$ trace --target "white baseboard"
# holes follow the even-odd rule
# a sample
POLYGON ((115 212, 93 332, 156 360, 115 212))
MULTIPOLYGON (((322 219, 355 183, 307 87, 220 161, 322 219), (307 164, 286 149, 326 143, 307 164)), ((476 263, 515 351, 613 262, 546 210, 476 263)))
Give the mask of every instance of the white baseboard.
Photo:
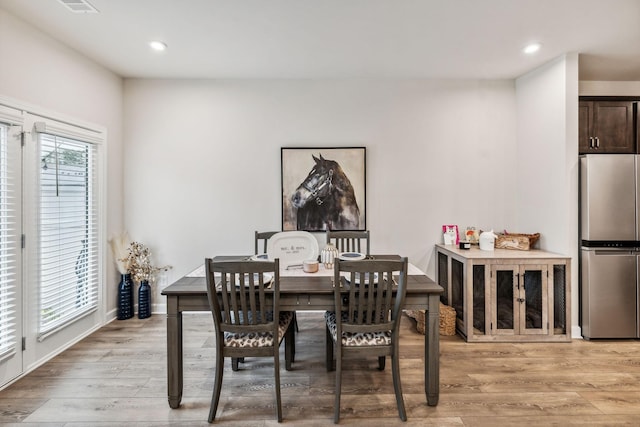
POLYGON ((581 330, 580 326, 572 326, 571 335, 572 339, 583 339, 582 335, 581 334, 581 330))

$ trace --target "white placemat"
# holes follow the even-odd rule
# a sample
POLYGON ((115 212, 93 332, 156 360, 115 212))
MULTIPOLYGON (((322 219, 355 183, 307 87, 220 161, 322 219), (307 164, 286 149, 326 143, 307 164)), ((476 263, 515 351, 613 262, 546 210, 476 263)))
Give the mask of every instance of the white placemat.
MULTIPOLYGON (((319 270, 315 273, 305 273, 302 268, 289 268, 291 269, 281 268, 280 275, 281 277, 285 277, 326 276, 333 276, 333 268, 326 269, 323 264, 319 264, 319 270)), ((206 277, 204 264, 186 275, 186 277, 206 277)), ((414 264, 409 263, 408 268, 408 275, 424 275, 425 273, 419 269, 414 264)))
POLYGON ((191 272, 186 275, 185 277, 206 277, 206 274, 204 264, 203 264, 191 272))

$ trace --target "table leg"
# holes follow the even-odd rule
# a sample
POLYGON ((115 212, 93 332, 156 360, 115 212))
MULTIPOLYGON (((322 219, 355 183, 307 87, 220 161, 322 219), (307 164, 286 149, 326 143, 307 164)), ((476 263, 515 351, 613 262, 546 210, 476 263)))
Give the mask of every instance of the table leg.
POLYGON ((427 314, 425 338, 425 390, 428 406, 435 406, 438 404, 439 394, 439 304, 440 296, 437 294, 431 294, 428 299, 429 308, 427 314))
POLYGON ((178 311, 178 296, 167 296, 167 367, 168 389, 168 398, 169 406, 174 409, 179 407, 181 402, 183 387, 183 348, 182 325, 182 312, 178 311))

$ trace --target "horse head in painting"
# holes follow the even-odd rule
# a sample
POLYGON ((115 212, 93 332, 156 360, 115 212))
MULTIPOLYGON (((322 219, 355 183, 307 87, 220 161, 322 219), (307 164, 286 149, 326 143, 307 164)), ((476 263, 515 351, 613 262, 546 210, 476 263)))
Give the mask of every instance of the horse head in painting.
POLYGON ((305 179, 297 188, 291 197, 292 204, 297 210, 297 230, 318 231, 326 229, 339 230, 359 230, 360 211, 357 204, 353 186, 341 167, 336 161, 324 159, 322 155, 318 157, 312 155, 315 163, 305 179))

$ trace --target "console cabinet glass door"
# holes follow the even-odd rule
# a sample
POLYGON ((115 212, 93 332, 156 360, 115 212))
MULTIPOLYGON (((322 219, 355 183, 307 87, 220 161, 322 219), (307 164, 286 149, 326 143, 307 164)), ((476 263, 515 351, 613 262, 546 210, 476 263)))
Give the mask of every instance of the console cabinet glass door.
POLYGON ((452 258, 451 263, 451 305, 456 311, 457 317, 460 321, 464 321, 465 294, 464 289, 465 278, 464 271, 464 263, 452 258))
POLYGON ((548 334, 548 295, 547 265, 493 265, 491 268, 492 312, 492 335, 537 334, 548 334))
POLYGON ((520 287, 519 291, 520 295, 519 301, 520 307, 520 334, 547 334, 549 325, 548 316, 548 285, 547 281, 548 273, 546 265, 526 265, 520 267, 520 287))
POLYGON ((493 310, 492 321, 492 333, 495 335, 514 335, 515 331, 515 324, 516 316, 514 315, 516 307, 515 300, 517 294, 516 290, 518 281, 517 278, 518 271, 517 266, 504 265, 492 266, 491 279, 492 298, 493 302, 491 305, 493 310))
POLYGON ((488 333, 486 322, 486 313, 487 307, 485 294, 486 290, 485 281, 485 265, 473 265, 473 295, 472 304, 473 308, 472 313, 473 328, 474 334, 481 334, 483 335, 488 333))

